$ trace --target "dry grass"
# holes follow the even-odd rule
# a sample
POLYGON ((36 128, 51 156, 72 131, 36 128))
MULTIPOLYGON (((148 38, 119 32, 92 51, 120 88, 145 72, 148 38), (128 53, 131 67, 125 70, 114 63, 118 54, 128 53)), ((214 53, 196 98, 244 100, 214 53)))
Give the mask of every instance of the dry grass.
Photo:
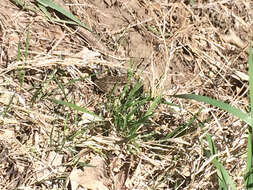
MULTIPOLYGON (((74 14, 96 32, 95 36, 78 28, 55 23, 47 20, 34 1, 26 0, 24 8, 18 7, 13 1, 5 0, 0 2, 0 114, 0 156, 1 162, 0 189, 74 189, 67 182, 79 181, 72 175, 76 168, 86 169, 82 164, 92 163, 99 164, 104 163, 105 169, 90 171, 96 174, 84 175, 92 181, 100 181, 103 185, 94 182, 97 188, 120 189, 217 189, 217 182, 214 168, 205 156, 204 147, 208 145, 203 138, 206 131, 212 134, 220 155, 221 161, 230 173, 239 189, 243 189, 243 175, 245 171, 246 145, 246 125, 222 111, 198 103, 173 99, 169 95, 179 93, 193 93, 210 96, 227 102, 241 109, 248 109, 247 87, 247 52, 252 36, 253 3, 249 0, 219 1, 161 1, 137 1, 67 0, 63 6, 74 14), (135 143, 124 142, 122 135, 115 129, 109 110, 104 106, 107 100, 104 92, 98 92, 94 78, 125 76, 130 62, 137 66, 136 78, 141 78, 145 86, 145 91, 154 97, 161 93, 166 100, 182 106, 181 110, 168 105, 160 104, 144 130, 156 132, 157 136, 150 140, 136 139, 135 143), (67 107, 52 103, 49 99, 59 99, 71 102, 88 110, 107 117, 105 122, 86 124, 87 116, 67 107), (183 136, 170 138, 164 143, 159 142, 160 139, 180 126, 185 126, 183 136), (29 31, 29 47, 27 56, 25 50, 27 35, 29 31), (20 83, 19 70, 25 73, 24 82, 20 83), (18 47, 19 43, 21 48, 21 57, 18 61, 18 47), (102 157, 104 161, 96 161, 96 156, 102 157), (100 171, 103 177, 96 176, 100 171)), ((51 11, 52 17, 60 16, 51 11)), ((86 184, 87 188, 95 188, 86 184)))

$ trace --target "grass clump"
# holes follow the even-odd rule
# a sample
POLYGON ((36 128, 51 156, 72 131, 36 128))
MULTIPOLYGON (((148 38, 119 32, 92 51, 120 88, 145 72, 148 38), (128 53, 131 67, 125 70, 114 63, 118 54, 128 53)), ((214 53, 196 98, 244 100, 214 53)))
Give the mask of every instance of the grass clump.
POLYGON ((117 83, 108 95, 105 105, 105 111, 102 110, 103 105, 97 114, 88 111, 88 110, 73 103, 68 102, 59 100, 51 99, 54 103, 63 105, 71 108, 77 111, 80 111, 93 117, 93 121, 105 122, 105 126, 111 126, 106 130, 116 130, 118 136, 124 139, 125 142, 129 142, 141 137, 147 132, 144 127, 152 116, 156 107, 161 103, 161 95, 153 98, 149 95, 143 91, 143 85, 139 79, 133 85, 131 82, 133 78, 133 74, 129 72, 128 75, 128 81, 119 95, 115 95, 114 93, 117 83))
POLYGON ((132 87, 130 84, 131 78, 131 74, 128 81, 119 97, 115 97, 111 93, 108 98, 107 106, 106 106, 109 111, 112 118, 112 122, 116 129, 121 135, 129 140, 135 139, 140 133, 141 129, 152 115, 155 108, 159 105, 160 101, 160 97, 152 98, 143 91, 143 84, 138 80, 132 87))

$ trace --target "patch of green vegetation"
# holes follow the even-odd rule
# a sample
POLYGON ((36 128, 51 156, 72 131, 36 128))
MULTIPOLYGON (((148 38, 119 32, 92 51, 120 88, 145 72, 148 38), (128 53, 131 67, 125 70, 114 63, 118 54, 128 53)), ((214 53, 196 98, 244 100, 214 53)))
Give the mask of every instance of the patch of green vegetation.
POLYGON ((141 132, 146 123, 153 114, 153 112, 157 106, 161 103, 161 96, 156 97, 152 98, 143 91, 143 85, 139 80, 131 86, 132 73, 129 72, 128 81, 120 95, 116 97, 111 93, 108 98, 108 101, 106 105, 106 109, 108 112, 108 117, 112 117, 112 122, 117 131, 125 138, 129 141, 134 140, 136 137, 141 136, 141 132))

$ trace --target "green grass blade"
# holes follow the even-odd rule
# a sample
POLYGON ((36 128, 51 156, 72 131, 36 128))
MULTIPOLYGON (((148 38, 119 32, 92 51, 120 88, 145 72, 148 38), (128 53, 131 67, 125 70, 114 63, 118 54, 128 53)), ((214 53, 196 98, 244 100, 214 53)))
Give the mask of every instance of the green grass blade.
POLYGON ((60 81, 60 79, 59 81, 57 77, 54 77, 54 80, 57 84, 60 90, 61 90, 65 100, 66 98, 67 100, 67 96, 66 91, 64 86, 60 81))
POLYGON ((45 7, 46 6, 44 6, 40 4, 38 4, 38 6, 47 18, 50 20, 52 19, 50 14, 45 7))
POLYGON ((251 117, 250 118, 249 114, 245 113, 238 109, 228 104, 211 98, 203 96, 192 94, 182 94, 180 95, 173 95, 173 97, 175 97, 187 99, 192 99, 197 101, 206 103, 217 107, 228 112, 237 117, 243 121, 250 125, 253 123, 251 117))
POLYGON ((213 155, 217 154, 217 150, 214 144, 214 143, 211 138, 209 134, 207 134, 206 137, 209 147, 211 154, 212 155, 213 155))
MULTIPOLYGON (((219 161, 217 157, 215 157, 212 161, 217 170, 218 179, 219 183, 219 189, 226 190, 236 190, 235 184, 234 183, 225 168, 219 161)), ((216 154, 217 154, 217 150, 209 134, 207 134, 206 137, 209 147, 210 151, 212 156, 216 154)))
POLYGON ((73 24, 71 25, 76 24, 76 22, 63 20, 53 18, 52 16, 51 18, 51 14, 47 11, 46 7, 40 4, 38 4, 38 6, 40 9, 42 11, 49 21, 60 23, 67 24, 73 24))
POLYGON ((11 2, 12 2, 20 8, 24 10, 26 10, 36 12, 36 10, 34 9, 35 8, 29 5, 26 4, 28 4, 26 1, 26 3, 22 0, 11 0, 11 2))
MULTIPOLYGON (((252 46, 250 45, 249 55, 248 59, 249 71, 249 92, 250 98, 249 96, 250 100, 250 111, 251 109, 250 114, 251 118, 253 118, 253 67, 252 52, 252 46)), ((251 126, 252 128, 252 125, 251 126)))
POLYGON ((77 105, 72 103, 59 100, 53 99, 48 99, 51 101, 57 104, 63 105, 71 108, 75 110, 80 111, 84 113, 90 114, 90 115, 94 116, 95 120, 103 120, 105 119, 101 117, 92 112, 91 112, 86 109, 82 107, 78 106, 77 105))
POLYGON ((75 16, 64 9, 60 6, 49 0, 38 0, 36 1, 40 4, 39 5, 45 6, 43 7, 48 7, 54 10, 55 10, 71 20, 84 28, 89 31, 91 32, 93 31, 89 28, 75 17, 75 16))
POLYGON ((176 138, 181 137, 188 134, 192 133, 197 130, 197 128, 201 127, 201 124, 203 128, 204 124, 199 121, 198 121, 197 116, 197 114, 193 114, 189 121, 188 122, 184 124, 180 124, 179 127, 178 127, 172 131, 167 134, 166 136, 161 139, 161 141, 165 141, 167 139, 172 138, 176 138), (193 123, 197 120, 197 121, 201 123, 195 124, 193 123))
POLYGON ((22 8, 26 7, 25 6, 25 3, 23 1, 19 0, 11 0, 12 3, 13 1, 16 5, 21 7, 22 8))
POLYGON ((40 84, 36 85, 35 88, 36 89, 34 94, 33 95, 31 101, 33 105, 36 102, 34 101, 38 101, 42 99, 40 98, 47 96, 46 93, 46 89, 48 88, 48 84, 53 80, 54 80, 55 76, 57 72, 57 69, 55 69, 48 75, 47 79, 40 84))
POLYGON ((27 61, 28 57, 29 44, 30 36, 30 32, 28 27, 26 38, 25 45, 25 53, 24 51, 25 55, 25 61, 27 61))
MULTIPOLYGON (((251 125, 249 129, 248 136, 247 155, 246 175, 245 180, 245 185, 246 189, 253 189, 253 159, 252 157, 253 153, 253 149, 252 128, 253 126, 251 125)), ((250 115, 252 119, 253 117, 253 79, 253 69, 252 50, 252 45, 250 45, 249 56, 248 60, 249 70, 249 87, 250 111, 250 115)))
POLYGON ((2 114, 3 119, 7 113, 8 112, 10 108, 12 103, 15 96, 15 92, 11 97, 9 102, 8 105, 4 108, 3 112, 0 113, 0 117, 2 114))
MULTIPOLYGON (((18 79, 20 84, 23 85, 24 81, 25 73, 21 67, 22 66, 18 66, 17 72, 18 74, 18 79)), ((21 61, 21 44, 19 41, 18 45, 17 54, 17 61, 21 61)))
POLYGON ((160 103, 162 98, 161 99, 161 95, 160 95, 156 97, 155 97, 151 104, 149 108, 145 114, 145 116, 147 116, 151 115, 153 111, 160 103))
POLYGON ((21 61, 21 45, 19 41, 18 45, 17 54, 17 61, 21 61))
POLYGON ((249 131, 248 137, 247 154, 247 163, 246 168, 245 185, 246 189, 253 189, 253 166, 252 168, 253 163, 252 154, 253 156, 252 142, 253 144, 252 139, 253 141, 252 136, 252 129, 250 126, 249 131))

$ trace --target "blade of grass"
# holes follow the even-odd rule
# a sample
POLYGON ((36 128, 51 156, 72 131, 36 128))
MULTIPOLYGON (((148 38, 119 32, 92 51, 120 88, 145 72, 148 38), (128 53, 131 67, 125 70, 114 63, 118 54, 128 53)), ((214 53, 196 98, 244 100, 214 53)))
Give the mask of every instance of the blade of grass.
MULTIPOLYGON (((252 82, 253 78, 253 67, 252 52, 252 46, 250 45, 249 55, 248 59, 249 71, 249 92, 250 98, 249 96, 250 100, 250 115, 252 119, 253 117, 253 80, 252 82)), ((251 127, 253 127, 252 125, 251 127)))
POLYGON ((82 107, 78 106, 77 105, 72 103, 59 100, 53 99, 48 99, 51 101, 57 104, 63 105, 71 108, 75 110, 80 111, 84 113, 90 114, 90 115, 94 116, 95 119, 93 120, 100 120, 100 121, 104 120, 104 118, 99 116, 94 113, 89 111, 86 109, 82 107))
POLYGON ((129 137, 127 138, 131 139, 135 138, 137 135, 137 131, 139 130, 140 126, 144 126, 144 125, 146 121, 150 116, 151 115, 146 115, 148 116, 145 116, 141 118, 137 121, 136 122, 135 124, 131 126, 129 133, 129 137))
POLYGON ((19 41, 18 45, 17 54, 17 61, 20 61, 21 59, 21 45, 19 41))
POLYGON ((145 114, 145 116, 150 116, 155 108, 158 106, 161 101, 161 95, 160 95, 156 97, 155 97, 151 104, 149 108, 145 114))
MULTIPOLYGON (((219 189, 224 190, 236 190, 235 184, 234 183, 225 168, 219 161, 217 157, 215 157, 212 161, 212 162, 216 168, 217 169, 217 173, 219 182, 219 189)), ((207 134, 206 137, 209 147, 211 153, 211 157, 212 156, 217 154, 217 150, 209 134, 207 134)))
POLYGON ((24 8, 25 4, 23 1, 19 0, 11 0, 11 2, 15 2, 14 3, 22 8, 24 8))
POLYGON ((45 96, 46 90, 48 88, 48 84, 53 80, 54 80, 55 76, 57 72, 57 69, 54 69, 49 75, 46 80, 42 82, 42 83, 35 86, 36 91, 35 92, 32 97, 31 102, 32 100, 32 104, 34 104, 37 99, 37 101, 41 100, 41 98, 45 96))
MULTIPOLYGON (((64 9, 60 6, 56 4, 49 0, 37 0, 37 2, 41 5, 45 7, 48 7, 54 10, 55 10, 63 15, 73 21, 87 30, 91 32, 92 32, 92 30, 86 26, 86 25, 81 22, 73 15, 64 9)), ((48 15, 46 15, 50 17, 52 16, 48 15)))
POLYGON ((20 0, 11 0, 11 2, 12 2, 18 6, 19 8, 30 11, 36 12, 36 11, 32 6, 26 5, 26 3, 24 1, 20 0))
POLYGON ((44 14, 50 21, 59 23, 68 24, 76 24, 76 22, 63 20, 53 18, 49 12, 47 11, 46 7, 42 6, 44 5, 38 4, 38 6, 40 9, 44 14))
MULTIPOLYGON (((26 34, 25 49, 24 55, 25 57, 25 61, 27 61, 28 56, 29 42, 30 36, 29 38, 30 32, 29 34, 29 29, 28 29, 26 34)), ((25 72, 21 66, 18 66, 18 79, 20 84, 23 85, 25 76, 25 72)), ((21 45, 20 41, 18 45, 17 56, 17 61, 21 61, 21 45)))
MULTIPOLYGON (((247 159, 246 170, 246 174, 245 183, 246 189, 253 189, 253 175, 252 171, 253 167, 253 160, 252 156, 253 152, 253 148, 252 143, 253 145, 252 132, 252 126, 251 124, 248 132, 248 136, 247 155, 247 159)), ((252 119, 253 117, 253 79, 253 69, 252 50, 252 45, 250 44, 249 56, 248 60, 249 70, 249 87, 250 111, 250 115, 252 119)))
POLYGON ((62 92, 65 100, 66 98, 67 100, 67 96, 64 85, 60 82, 60 79, 59 81, 57 77, 54 77, 54 80, 57 84, 59 88, 62 92))
POLYGON ((252 158, 253 151, 252 148, 253 148, 252 145, 253 141, 252 136, 252 128, 249 128, 248 140, 247 151, 247 159, 246 170, 246 174, 244 180, 245 178, 245 185, 246 189, 253 189, 253 175, 252 158))
POLYGON ((196 117, 198 116, 194 115, 193 114, 192 118, 190 118, 189 122, 185 123, 187 124, 182 124, 171 132, 170 132, 164 137, 163 137, 161 141, 163 141, 170 138, 175 138, 180 137, 188 133, 185 131, 192 126, 192 130, 193 129, 191 132, 197 129, 197 127, 193 125, 193 122, 197 119, 196 117))
POLYGON ((24 57, 25 55, 25 61, 27 61, 28 55, 29 44, 30 36, 30 32, 28 27, 26 38, 25 45, 25 52, 24 57))
POLYGON ((173 95, 173 97, 183 98, 186 99, 190 99, 197 100, 197 101, 206 103, 217 107, 228 112, 237 117, 251 126, 252 126, 253 122, 249 114, 247 113, 245 113, 238 109, 228 104, 211 98, 203 96, 192 94, 182 94, 180 95, 173 95))
POLYGON ((8 112, 10 108, 12 103, 15 96, 15 92, 11 97, 9 102, 8 105, 7 105, 2 113, 0 113, 1 116, 2 114, 3 119, 7 113, 8 112))
POLYGON ((73 139, 79 135, 84 133, 84 132, 90 128, 86 127, 81 127, 81 128, 77 130, 72 134, 70 134, 67 138, 68 141, 73 141, 73 139))
MULTIPOLYGON (((18 75, 18 80, 21 85, 23 84, 23 79, 22 81, 23 77, 22 69, 19 65, 18 67, 18 71, 17 69, 18 75)), ((21 59, 21 45, 19 41, 17 52, 17 61, 20 61, 21 59)))

